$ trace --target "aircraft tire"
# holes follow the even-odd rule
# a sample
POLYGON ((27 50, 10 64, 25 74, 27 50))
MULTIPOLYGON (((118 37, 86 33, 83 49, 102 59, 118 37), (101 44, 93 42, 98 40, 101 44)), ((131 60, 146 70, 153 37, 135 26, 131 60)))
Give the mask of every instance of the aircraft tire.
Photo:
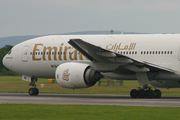
POLYGON ((136 89, 132 89, 130 93, 131 98, 137 98, 138 92, 136 89))
POLYGON ((146 91, 146 97, 149 98, 153 98, 154 96, 154 91, 150 89, 146 91))
POLYGON ((35 90, 34 95, 38 95, 39 94, 39 90, 36 88, 34 88, 34 92, 35 90))
POLYGON ((33 96, 34 95, 38 95, 39 94, 39 90, 36 88, 30 88, 28 92, 29 94, 29 95, 33 96))
POLYGON ((31 94, 31 96, 34 95, 34 89, 32 88, 30 88, 28 92, 30 96, 31 94))
POLYGON ((154 98, 160 98, 161 96, 161 91, 159 89, 155 89, 157 90, 154 90, 154 98))
POLYGON ((141 98, 145 98, 146 96, 145 90, 144 89, 140 89, 139 91, 138 89, 138 97, 141 98))

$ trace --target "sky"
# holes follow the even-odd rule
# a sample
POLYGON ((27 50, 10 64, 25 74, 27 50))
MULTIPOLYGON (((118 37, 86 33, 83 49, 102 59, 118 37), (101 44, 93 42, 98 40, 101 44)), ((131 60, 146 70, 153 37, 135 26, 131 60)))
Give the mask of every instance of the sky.
POLYGON ((0 37, 14 36, 31 35, 35 35, 56 34, 73 32, 86 31, 100 30, 109 31, 112 29, 115 31, 133 32, 154 33, 180 33, 180 0, 0 0, 0 37))

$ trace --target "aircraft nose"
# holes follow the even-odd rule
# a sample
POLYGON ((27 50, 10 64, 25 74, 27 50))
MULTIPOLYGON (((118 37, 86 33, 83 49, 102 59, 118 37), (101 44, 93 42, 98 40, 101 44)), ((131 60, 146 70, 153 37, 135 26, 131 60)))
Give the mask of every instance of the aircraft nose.
POLYGON ((7 55, 5 55, 2 61, 4 66, 10 70, 11 70, 11 66, 12 68, 11 63, 12 57, 11 57, 7 55))
POLYGON ((6 57, 8 55, 5 55, 2 62, 3 62, 3 65, 8 68, 7 66, 7 62, 6 57))

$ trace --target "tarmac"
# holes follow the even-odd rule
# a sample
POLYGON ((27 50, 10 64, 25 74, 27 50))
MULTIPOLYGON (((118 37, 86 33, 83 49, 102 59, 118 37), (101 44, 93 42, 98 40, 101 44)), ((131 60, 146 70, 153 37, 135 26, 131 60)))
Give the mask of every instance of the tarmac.
POLYGON ((0 104, 45 104, 64 105, 112 105, 131 106, 142 106, 161 107, 180 107, 180 97, 166 97, 162 96, 162 97, 157 99, 153 98, 149 99, 145 98, 131 98, 130 96, 126 95, 94 95, 74 94, 49 94, 41 93, 37 96, 31 96, 27 93, 0 93, 0 104))

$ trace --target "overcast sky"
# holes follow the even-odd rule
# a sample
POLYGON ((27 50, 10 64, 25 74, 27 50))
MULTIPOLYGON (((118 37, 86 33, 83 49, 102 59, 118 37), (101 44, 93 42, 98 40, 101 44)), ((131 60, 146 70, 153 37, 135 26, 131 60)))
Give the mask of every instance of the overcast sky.
POLYGON ((180 0, 0 0, 0 37, 12 36, 27 35, 35 35, 56 34, 72 32, 84 31, 95 30, 111 30, 111 29, 119 31, 133 32, 156 33, 180 33, 180 0))

